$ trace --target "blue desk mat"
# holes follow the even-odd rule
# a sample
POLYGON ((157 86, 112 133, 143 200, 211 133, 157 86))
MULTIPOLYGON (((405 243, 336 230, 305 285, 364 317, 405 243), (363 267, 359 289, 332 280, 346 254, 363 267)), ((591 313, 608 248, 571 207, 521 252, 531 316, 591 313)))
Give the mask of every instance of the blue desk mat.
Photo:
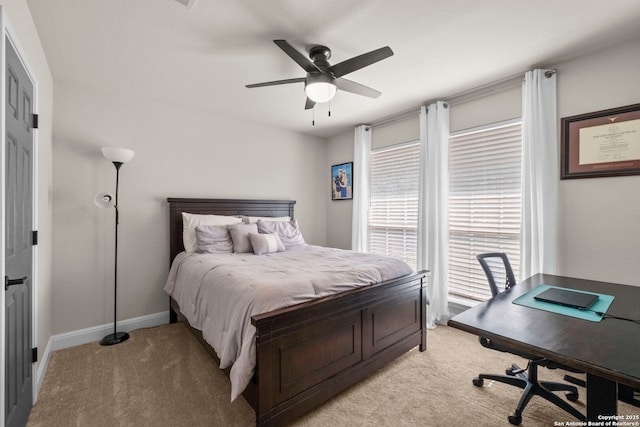
POLYGON ((544 291, 550 288, 565 289, 572 291, 576 291, 575 289, 563 288, 542 284, 512 301, 515 304, 568 316, 595 322, 600 322, 603 317, 593 312, 599 312, 606 313, 615 296, 583 291, 578 291, 590 294, 598 295, 599 299, 587 310, 581 310, 576 308, 563 306, 558 304, 535 300, 534 297, 544 291))

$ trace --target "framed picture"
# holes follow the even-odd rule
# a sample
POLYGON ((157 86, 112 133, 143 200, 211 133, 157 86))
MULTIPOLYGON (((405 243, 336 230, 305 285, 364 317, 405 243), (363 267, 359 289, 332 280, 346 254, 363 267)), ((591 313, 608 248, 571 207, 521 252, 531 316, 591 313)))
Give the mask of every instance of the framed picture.
POLYGON ((627 106, 569 117, 561 118, 561 179, 632 175, 640 174, 640 104, 627 106))
POLYGON ((353 198, 353 162, 340 164, 331 166, 331 188, 332 200, 347 200, 353 198))

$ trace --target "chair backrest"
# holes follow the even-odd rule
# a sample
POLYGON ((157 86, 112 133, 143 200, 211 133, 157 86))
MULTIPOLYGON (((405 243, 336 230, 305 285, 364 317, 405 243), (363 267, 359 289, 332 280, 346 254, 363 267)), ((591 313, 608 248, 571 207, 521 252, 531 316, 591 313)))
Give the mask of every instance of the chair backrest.
POLYGON ((506 253, 486 253, 477 255, 477 258, 483 269, 487 277, 491 290, 493 296, 516 285, 516 282, 513 271, 506 253))

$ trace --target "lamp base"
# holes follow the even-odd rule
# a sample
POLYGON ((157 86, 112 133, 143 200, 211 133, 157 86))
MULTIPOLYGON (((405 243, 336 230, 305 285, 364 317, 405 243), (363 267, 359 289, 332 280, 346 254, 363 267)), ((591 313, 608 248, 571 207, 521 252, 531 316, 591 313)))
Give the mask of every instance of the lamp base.
POLYGON ((127 340, 129 338, 129 334, 125 332, 118 332, 113 334, 113 333, 106 336, 100 341, 100 345, 106 346, 111 345, 119 344, 120 343, 127 340))

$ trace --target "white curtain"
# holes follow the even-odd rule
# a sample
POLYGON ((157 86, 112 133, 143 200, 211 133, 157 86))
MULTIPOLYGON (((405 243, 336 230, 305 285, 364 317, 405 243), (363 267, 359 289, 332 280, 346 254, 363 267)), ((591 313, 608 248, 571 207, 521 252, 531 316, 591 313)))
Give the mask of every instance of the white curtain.
POLYGON ((371 140, 372 130, 370 125, 358 125, 355 129, 353 177, 352 185, 353 197, 352 220, 352 250, 365 252, 367 249, 367 230, 370 190, 370 172, 371 140))
POLYGON ((449 125, 449 109, 446 103, 439 101, 426 107, 421 107, 420 116, 420 140, 421 146, 418 224, 418 270, 425 269, 432 271, 428 289, 429 303, 427 314, 427 328, 434 328, 436 321, 445 321, 449 318, 448 303, 448 198, 449 186, 448 163, 449 125))
POLYGON ((525 74, 522 97, 523 101, 522 206, 521 251, 520 279, 524 279, 538 273, 557 274, 558 193, 559 173, 556 86, 556 75, 554 70, 546 70, 536 69, 525 74))

